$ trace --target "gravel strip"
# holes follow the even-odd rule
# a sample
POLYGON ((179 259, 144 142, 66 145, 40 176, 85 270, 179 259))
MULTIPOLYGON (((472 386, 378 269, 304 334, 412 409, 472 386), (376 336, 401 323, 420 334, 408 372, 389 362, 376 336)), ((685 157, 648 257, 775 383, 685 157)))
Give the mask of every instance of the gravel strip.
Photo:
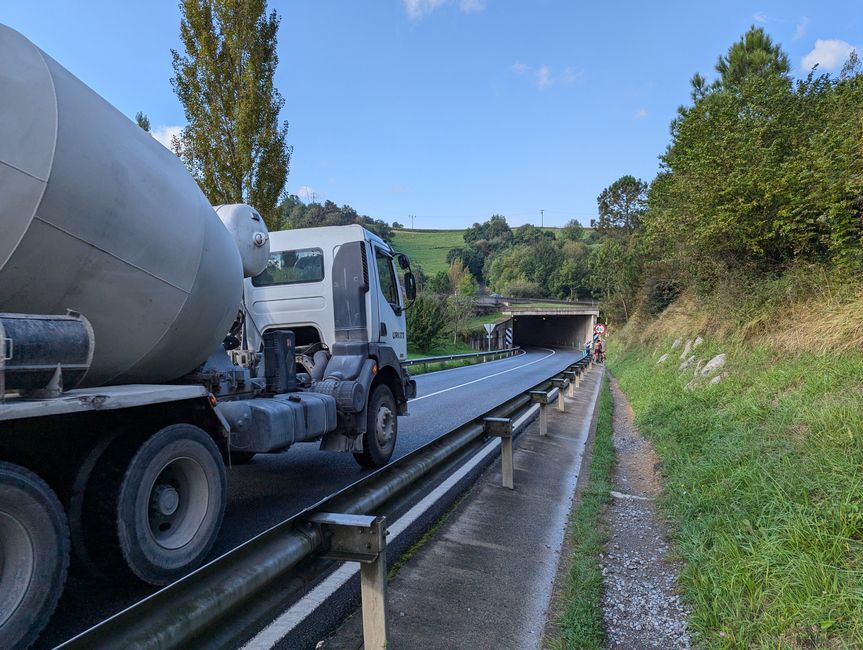
POLYGON ((660 494, 659 461, 650 443, 643 438, 633 424, 632 411, 628 401, 613 379, 611 383, 614 398, 613 439, 617 456, 617 464, 612 477, 613 501, 604 516, 611 536, 606 551, 600 557, 605 584, 603 603, 605 624, 610 648, 691 648, 691 641, 686 629, 687 612, 676 589, 677 567, 667 560, 668 548, 664 523, 655 511, 653 499, 660 494))

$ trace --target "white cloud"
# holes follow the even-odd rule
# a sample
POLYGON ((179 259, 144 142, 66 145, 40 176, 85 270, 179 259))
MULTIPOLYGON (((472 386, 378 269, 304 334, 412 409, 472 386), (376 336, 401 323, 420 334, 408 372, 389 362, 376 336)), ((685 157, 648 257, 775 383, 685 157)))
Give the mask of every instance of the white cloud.
MULTIPOLYGON (((409 18, 414 21, 418 21, 429 15, 439 8, 452 3, 454 0, 403 0, 403 4, 407 13, 409 18)), ((480 12, 485 9, 487 0, 459 0, 459 7, 461 12, 465 14, 480 12)))
POLYGON ((753 15, 753 19, 757 22, 761 23, 765 23, 768 21, 768 17, 766 13, 764 12, 758 12, 753 15))
POLYGON ((538 88, 543 89, 556 83, 570 84, 575 82, 583 76, 585 70, 578 68, 570 67, 566 67, 561 75, 556 77, 553 73, 552 67, 546 64, 542 64, 536 67, 520 62, 516 62, 509 67, 513 73, 519 75, 531 75, 538 88))
POLYGON ((161 125, 151 131, 151 135, 159 142, 168 149, 173 151, 171 144, 172 138, 175 136, 179 137, 182 127, 180 126, 175 126, 161 125))
POLYGON ((541 88, 546 87, 554 83, 554 79, 552 77, 551 68, 546 65, 541 65, 536 71, 535 76, 537 85, 541 88))
POLYGON ((798 40, 802 38, 805 34, 807 30, 810 20, 807 16, 803 16, 799 21, 796 26, 795 32, 793 36, 793 40, 798 40))
POLYGON ((486 0, 460 0, 460 8, 461 12, 466 14, 480 12, 484 10, 486 5, 486 0))
POLYGON ((824 40, 818 39, 815 44, 815 48, 804 57, 802 61, 802 68, 807 71, 817 64, 821 71, 833 71, 842 65, 856 48, 844 41, 836 39, 834 40, 824 40))
POLYGON ((648 112, 647 110, 643 108, 639 108, 636 112, 634 116, 636 119, 640 119, 644 118, 648 116, 648 112))
POLYGON ((573 83, 580 79, 584 74, 584 68, 565 67, 562 77, 562 81, 565 83, 573 83))
POLYGON ((295 193, 301 200, 305 202, 309 202, 319 200, 317 193, 312 187, 304 185, 304 186, 299 187, 295 193))

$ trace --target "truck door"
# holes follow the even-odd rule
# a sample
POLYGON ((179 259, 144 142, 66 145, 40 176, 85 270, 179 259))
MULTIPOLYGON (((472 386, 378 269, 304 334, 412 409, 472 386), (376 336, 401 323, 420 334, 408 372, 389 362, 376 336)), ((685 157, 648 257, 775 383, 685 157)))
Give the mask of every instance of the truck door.
POLYGON ((406 323, 404 305, 399 285, 392 255, 387 251, 373 244, 375 263, 378 279, 378 321, 379 343, 391 346, 399 359, 403 360, 407 358, 406 323))

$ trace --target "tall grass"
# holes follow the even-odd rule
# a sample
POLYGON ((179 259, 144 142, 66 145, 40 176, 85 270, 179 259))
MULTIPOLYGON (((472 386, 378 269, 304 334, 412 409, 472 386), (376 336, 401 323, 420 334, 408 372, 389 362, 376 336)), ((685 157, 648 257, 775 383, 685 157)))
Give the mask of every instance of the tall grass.
POLYGON ((605 506, 610 500, 610 475, 615 459, 612 435, 613 398, 606 378, 600 395, 595 436, 591 456, 588 479, 570 522, 570 534, 573 544, 567 576, 564 581, 561 599, 562 608, 557 623, 556 638, 546 639, 544 645, 556 650, 585 649, 597 649, 605 647, 602 604, 603 578, 598 556, 607 540, 607 531, 601 519, 605 506))
MULTIPOLYGON (((662 459, 666 493, 661 505, 669 518, 676 551, 686 563, 680 580, 693 613, 688 626, 707 647, 863 647, 863 352, 851 349, 835 355, 777 352, 776 347, 747 345, 739 341, 733 345, 711 341, 697 351, 706 359, 721 349, 728 353, 728 377, 715 386, 688 391, 682 387, 693 377, 690 371, 678 374, 676 362, 658 366, 649 347, 611 348, 609 364, 630 399, 642 432, 653 440, 662 459)), ((667 352, 668 339, 660 347, 667 352)))

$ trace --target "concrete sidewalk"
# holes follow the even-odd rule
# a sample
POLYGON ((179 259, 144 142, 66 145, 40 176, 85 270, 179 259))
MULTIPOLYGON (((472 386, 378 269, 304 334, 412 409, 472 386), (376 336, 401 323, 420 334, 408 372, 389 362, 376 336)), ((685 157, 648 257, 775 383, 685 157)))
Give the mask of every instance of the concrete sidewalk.
MULTIPOLYGON (((398 573, 388 586, 387 607, 391 648, 437 649, 523 649, 539 647, 581 463, 592 420, 603 373, 602 365, 593 367, 572 399, 566 399, 566 413, 559 413, 549 404, 549 436, 540 438, 536 420, 519 438, 514 456, 514 490, 502 489, 499 460, 480 477, 471 493, 434 535, 398 573)), ((333 650, 362 648, 362 617, 357 613, 319 647, 333 650)))

